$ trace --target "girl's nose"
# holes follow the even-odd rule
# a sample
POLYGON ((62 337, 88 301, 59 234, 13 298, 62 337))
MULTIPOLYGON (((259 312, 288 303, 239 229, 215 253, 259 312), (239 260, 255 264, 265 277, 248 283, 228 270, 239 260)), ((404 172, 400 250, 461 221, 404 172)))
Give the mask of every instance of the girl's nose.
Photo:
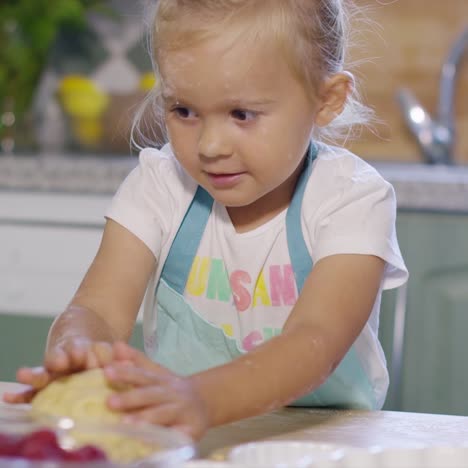
POLYGON ((217 125, 213 123, 209 123, 205 122, 201 131, 199 142, 199 155, 206 158, 215 158, 229 155, 231 151, 227 136, 223 130, 222 125, 217 125))

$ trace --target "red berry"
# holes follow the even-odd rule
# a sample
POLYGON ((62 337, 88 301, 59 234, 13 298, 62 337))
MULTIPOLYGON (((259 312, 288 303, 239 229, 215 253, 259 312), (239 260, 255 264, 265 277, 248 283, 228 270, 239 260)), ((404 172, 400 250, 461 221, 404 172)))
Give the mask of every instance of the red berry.
POLYGON ((100 449, 94 446, 90 445, 86 445, 74 450, 69 452, 66 456, 66 460, 73 461, 90 461, 107 460, 106 454, 100 449))
POLYGON ((46 445, 58 447, 58 443, 56 434, 50 429, 41 429, 33 432, 26 436, 26 440, 33 440, 46 445))
POLYGON ((19 457, 31 460, 61 460, 81 462, 107 460, 106 454, 100 449, 92 445, 85 445, 75 450, 69 451, 63 449, 59 446, 56 434, 52 431, 48 429, 42 429, 23 436, 12 434, 4 434, 0 433, 0 457, 19 457))
POLYGON ((38 439, 27 439, 22 445, 19 455, 24 458, 31 460, 52 460, 59 459, 61 455, 60 448, 53 445, 41 443, 38 439))
POLYGON ((53 431, 46 429, 42 429, 31 433, 24 437, 18 455, 29 460, 55 460, 61 458, 61 449, 58 444, 57 437, 53 431))
POLYGON ((18 454, 22 441, 22 437, 18 435, 8 434, 4 434, 0 433, 0 457, 10 457, 15 456, 18 454))

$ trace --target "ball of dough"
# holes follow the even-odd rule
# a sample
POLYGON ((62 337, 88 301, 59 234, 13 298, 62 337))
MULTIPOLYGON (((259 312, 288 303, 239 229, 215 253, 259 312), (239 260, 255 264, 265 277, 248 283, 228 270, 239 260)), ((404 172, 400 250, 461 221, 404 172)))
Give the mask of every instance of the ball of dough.
POLYGON ((116 428, 124 428, 123 423, 119 424, 120 414, 109 409, 106 402, 108 396, 127 387, 112 387, 105 377, 102 369, 92 369, 60 378, 52 382, 38 393, 32 400, 32 411, 33 415, 71 418, 79 423, 67 434, 73 439, 75 447, 90 444, 96 445, 105 451, 109 458, 117 462, 130 462, 145 458, 157 449, 154 442, 146 443, 147 437, 143 439, 138 436, 132 436, 122 433, 99 429, 99 424, 111 425, 117 423, 116 428), (85 429, 79 425, 80 422, 90 424, 85 429), (92 424, 98 425, 93 427, 92 424))
POLYGON ((116 423, 120 417, 119 413, 111 411, 108 407, 106 401, 109 396, 120 389, 110 386, 101 368, 97 368, 69 375, 58 379, 52 382, 35 396, 32 401, 32 413, 69 418, 88 422, 109 423, 116 423))

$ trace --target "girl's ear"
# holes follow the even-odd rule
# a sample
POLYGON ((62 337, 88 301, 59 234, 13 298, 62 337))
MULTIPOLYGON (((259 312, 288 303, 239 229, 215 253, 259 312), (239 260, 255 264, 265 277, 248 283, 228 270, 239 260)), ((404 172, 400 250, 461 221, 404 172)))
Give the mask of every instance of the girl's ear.
POLYGON ((331 123, 343 110, 347 99, 354 87, 354 79, 351 73, 347 72, 342 72, 334 75, 324 81, 321 88, 319 98, 319 107, 316 115, 315 122, 318 126, 323 127, 331 123))

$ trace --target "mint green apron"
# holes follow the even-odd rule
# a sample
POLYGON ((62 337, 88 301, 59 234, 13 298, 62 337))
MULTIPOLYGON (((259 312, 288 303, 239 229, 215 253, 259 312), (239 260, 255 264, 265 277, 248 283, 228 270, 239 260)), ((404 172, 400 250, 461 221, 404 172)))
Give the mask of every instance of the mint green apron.
MULTIPOLYGON (((152 359, 180 375, 189 375, 206 369, 224 364, 244 354, 238 347, 235 339, 226 335, 223 330, 203 319, 186 301, 183 295, 188 277, 213 205, 213 199, 203 188, 198 187, 171 247, 155 291, 157 312, 157 321, 155 336, 145 336, 145 342, 151 342, 153 346, 147 347, 147 352, 152 359)), ((374 392, 356 351, 353 346, 330 377, 316 390, 293 403, 294 406, 325 406, 368 409, 376 408, 374 392)), ((301 206, 306 184, 312 170, 312 163, 318 152, 318 146, 312 144, 286 216, 286 223, 288 247, 297 287, 299 293, 312 267, 312 260, 304 240, 301 227, 301 206)), ((145 328, 145 332, 152 334, 152 331, 145 328)))

